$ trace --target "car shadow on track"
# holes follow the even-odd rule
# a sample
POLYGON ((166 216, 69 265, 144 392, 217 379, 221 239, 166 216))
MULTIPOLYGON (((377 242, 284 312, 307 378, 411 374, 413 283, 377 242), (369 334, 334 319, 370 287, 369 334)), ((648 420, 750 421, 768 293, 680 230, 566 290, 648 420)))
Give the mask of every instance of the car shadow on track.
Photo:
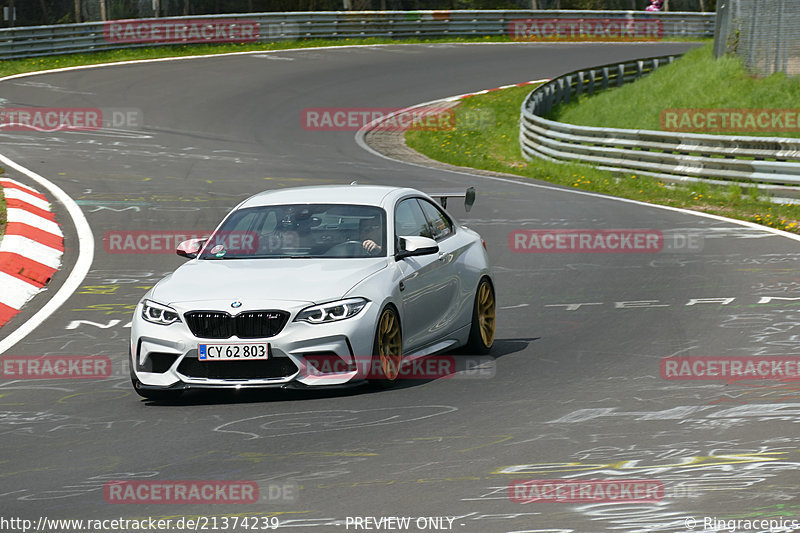
MULTIPOLYGON (((350 385, 302 389, 285 388, 222 390, 187 390, 179 398, 171 400, 140 400, 149 406, 194 406, 228 404, 265 403, 275 403, 348 397, 414 388, 435 381, 453 379, 480 379, 493 377, 496 370, 497 360, 505 356, 520 352, 527 348, 536 338, 519 338, 497 339, 490 353, 486 355, 472 355, 460 349, 449 351, 432 357, 453 363, 446 372, 436 373, 436 377, 428 378, 415 378, 420 374, 412 373, 412 377, 399 380, 389 388, 385 388, 365 382, 350 385)), ((423 362, 427 359, 421 358, 423 362)))

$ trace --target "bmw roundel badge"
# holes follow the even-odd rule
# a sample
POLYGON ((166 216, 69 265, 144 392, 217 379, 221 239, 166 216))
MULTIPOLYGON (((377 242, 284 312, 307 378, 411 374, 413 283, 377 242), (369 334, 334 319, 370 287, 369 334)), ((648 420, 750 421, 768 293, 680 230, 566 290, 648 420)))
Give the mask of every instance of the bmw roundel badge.
POLYGON ((242 306, 242 302, 240 301, 235 301, 231 303, 231 307, 234 308, 238 308, 242 306))

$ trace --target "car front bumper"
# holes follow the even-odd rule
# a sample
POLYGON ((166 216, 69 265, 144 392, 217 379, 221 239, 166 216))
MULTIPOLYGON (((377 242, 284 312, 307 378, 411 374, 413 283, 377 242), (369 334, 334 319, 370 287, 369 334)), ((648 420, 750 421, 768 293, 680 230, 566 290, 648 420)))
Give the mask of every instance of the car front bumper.
POLYGON ((231 337, 227 339, 209 339, 196 337, 185 323, 184 312, 212 307, 195 302, 190 305, 174 305, 182 320, 166 326, 146 321, 142 317, 142 301, 137 306, 131 326, 130 364, 131 374, 142 389, 167 390, 194 388, 266 388, 275 387, 298 388, 348 385, 366 378, 363 366, 357 363, 372 353, 379 308, 372 301, 357 315, 347 319, 321 324, 312 324, 293 321, 298 312, 310 304, 306 302, 261 302, 257 309, 281 309, 290 313, 289 321, 276 336, 260 339, 231 337), (239 343, 243 344, 268 343, 270 357, 266 360, 240 361, 202 361, 198 359, 198 344, 239 343), (321 372, 310 364, 316 355, 338 362, 326 368, 332 372, 321 372))

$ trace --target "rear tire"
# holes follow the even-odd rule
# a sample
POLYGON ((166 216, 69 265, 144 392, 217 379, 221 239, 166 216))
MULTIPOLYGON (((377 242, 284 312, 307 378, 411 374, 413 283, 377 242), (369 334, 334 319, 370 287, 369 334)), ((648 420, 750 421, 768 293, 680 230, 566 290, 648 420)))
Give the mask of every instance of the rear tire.
POLYGON ((489 353, 494 342, 495 332, 495 318, 496 308, 494 291, 493 286, 489 278, 483 277, 478 285, 476 293, 469 339, 464 351, 467 354, 485 355, 489 353))
POLYGON ((372 364, 368 372, 369 382, 382 388, 388 388, 396 383, 402 362, 402 333, 398 314, 394 306, 387 306, 381 313, 377 325, 373 348, 372 364))

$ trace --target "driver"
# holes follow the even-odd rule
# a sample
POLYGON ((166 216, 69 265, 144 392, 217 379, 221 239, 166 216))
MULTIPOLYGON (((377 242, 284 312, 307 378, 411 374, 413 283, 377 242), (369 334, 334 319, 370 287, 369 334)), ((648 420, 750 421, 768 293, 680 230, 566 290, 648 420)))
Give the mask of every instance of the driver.
POLYGON ((381 225, 380 221, 374 218, 370 218, 361 220, 359 229, 364 250, 370 254, 375 255, 381 252, 382 248, 380 244, 378 244, 382 239, 381 225))

